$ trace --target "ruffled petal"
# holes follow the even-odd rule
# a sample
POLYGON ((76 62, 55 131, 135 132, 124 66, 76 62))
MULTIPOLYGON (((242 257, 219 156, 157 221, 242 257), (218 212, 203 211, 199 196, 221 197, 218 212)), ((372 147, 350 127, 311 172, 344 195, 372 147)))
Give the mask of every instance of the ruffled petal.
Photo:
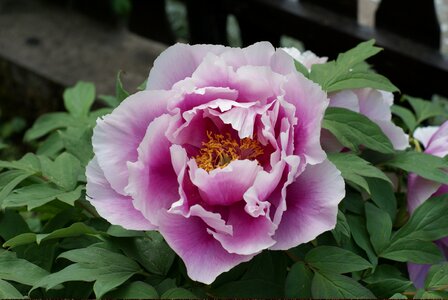
POLYGON ((237 265, 243 262, 249 261, 254 255, 242 255, 232 254, 225 250, 220 243, 212 235, 212 231, 200 217, 192 216, 185 218, 184 216, 175 214, 166 214, 160 220, 160 231, 169 245, 182 259, 185 263, 188 275, 191 279, 208 284, 212 283, 218 275, 231 269, 237 265))
POLYGON ((177 175, 174 168, 179 169, 179 161, 182 157, 175 157, 173 164, 170 150, 171 144, 166 137, 165 134, 169 127, 173 117, 165 114, 157 118, 149 125, 144 138, 138 148, 138 161, 128 164, 129 172, 129 184, 126 188, 126 192, 130 194, 134 200, 134 206, 140 210, 146 218, 154 224, 158 225, 160 211, 168 210, 173 203, 179 199, 177 175))
POLYGON ((96 155, 89 163, 86 169, 87 182, 86 189, 87 199, 96 209, 100 215, 112 224, 119 225, 127 229, 134 230, 153 230, 158 228, 145 219, 141 212, 134 208, 131 197, 120 195, 114 190, 113 190, 105 177, 103 172, 98 164, 96 155))
POLYGON ((345 184, 340 172, 330 161, 326 160, 319 165, 308 165, 302 174, 287 188, 286 195, 286 207, 275 235, 273 238, 278 242, 270 249, 277 250, 285 250, 300 244, 308 242, 324 232, 335 228, 339 202, 345 197, 345 184))
POLYGON ((227 206, 242 200, 244 194, 250 186, 252 186, 257 175, 262 169, 256 160, 236 160, 231 162, 230 164, 223 168, 218 168, 208 172, 203 169, 197 167, 195 160, 190 160, 189 164, 190 168, 189 172, 191 181, 197 186, 204 201, 210 205, 222 205, 227 206))
POLYGON ((166 106, 168 101, 171 97, 171 93, 164 91, 142 91, 130 96, 125 100, 110 114, 97 121, 97 126, 95 127, 92 139, 93 148, 98 160, 99 165, 104 172, 106 178, 114 190, 121 194, 124 194, 124 189, 128 182, 128 175, 127 162, 134 162, 137 158, 137 148, 144 136, 148 125, 158 116, 166 112, 166 106))

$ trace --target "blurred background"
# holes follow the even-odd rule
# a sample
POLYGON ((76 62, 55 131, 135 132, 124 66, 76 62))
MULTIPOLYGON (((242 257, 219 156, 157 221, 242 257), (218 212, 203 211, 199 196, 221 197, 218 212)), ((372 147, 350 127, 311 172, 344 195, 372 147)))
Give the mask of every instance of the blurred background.
POLYGON ((337 54, 353 47, 360 42, 373 38, 384 51, 369 61, 378 72, 386 76, 405 93, 434 101, 441 101, 448 96, 448 0, 221 0, 0 0, 0 151, 4 143, 21 137, 20 133, 44 112, 62 110, 62 90, 80 80, 95 82, 98 95, 114 94, 117 71, 122 70, 122 79, 126 88, 133 93, 146 78, 154 60, 167 46, 177 42, 222 44, 239 47, 266 40, 278 46, 312 50, 318 55, 336 59, 337 54))

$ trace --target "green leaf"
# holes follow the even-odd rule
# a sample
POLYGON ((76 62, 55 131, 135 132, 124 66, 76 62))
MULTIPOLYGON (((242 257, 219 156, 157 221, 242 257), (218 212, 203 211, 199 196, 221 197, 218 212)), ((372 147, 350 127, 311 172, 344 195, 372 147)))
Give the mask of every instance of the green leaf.
POLYGON ((146 89, 147 83, 147 79, 145 79, 137 88, 138 91, 144 91, 146 89))
POLYGON ((411 262, 419 264, 430 264, 437 263, 443 260, 443 258, 440 251, 434 243, 427 241, 417 240, 403 239, 396 242, 391 243, 387 248, 383 250, 380 256, 388 259, 403 262, 411 262))
POLYGON ((52 132, 39 147, 36 152, 37 155, 43 156, 47 156, 53 158, 63 150, 64 146, 63 142, 58 132, 52 132))
POLYGON ((69 126, 75 126, 79 123, 73 117, 67 113, 63 112, 55 112, 53 113, 49 113, 45 114, 38 118, 30 129, 25 133, 24 140, 27 141, 31 141, 39 138, 57 129, 61 128, 65 128, 69 126))
POLYGON ((429 154, 419 152, 411 151, 406 152, 397 152, 392 159, 386 162, 386 164, 392 167, 398 168, 410 172, 415 173, 420 176, 430 180, 445 184, 448 184, 448 178, 447 173, 443 169, 448 169, 448 161, 442 158, 434 156, 429 154))
POLYGON ((195 299, 199 298, 190 291, 183 288, 176 287, 176 288, 171 289, 162 294, 160 298, 163 299, 195 299))
POLYGON ((66 108, 68 112, 76 118, 83 117, 87 116, 92 105, 95 99, 95 84, 87 82, 79 81, 74 87, 66 89, 63 95, 65 108, 66 108))
POLYGON ((47 271, 23 259, 17 258, 15 254, 9 251, 0 251, 0 279, 13 281, 27 285, 33 285, 39 280, 49 274, 47 271))
POLYGON ((0 299, 22 299, 24 298, 22 294, 12 285, 6 281, 0 279, 0 299))
POLYGON ((159 232, 149 231, 142 237, 136 237, 132 239, 118 239, 116 242, 119 247, 123 250, 126 255, 138 261, 149 271, 155 274, 162 275, 166 275, 168 272, 175 258, 175 254, 163 239, 159 232))
POLYGON ((447 115, 443 108, 439 105, 423 99, 412 97, 404 94, 403 98, 407 100, 411 105, 416 115, 417 123, 418 124, 419 124, 423 121, 429 118, 437 116, 445 116, 447 115))
POLYGON ((324 272, 345 273, 363 270, 372 267, 370 263, 363 258, 347 250, 340 248, 332 246, 320 246, 315 248, 308 252, 305 258, 305 261, 314 268, 324 272))
POLYGON ((138 231, 125 229, 122 227, 118 225, 112 225, 108 228, 107 233, 109 235, 115 237, 140 237, 145 236, 145 233, 142 231, 138 231))
POLYGON ((124 88, 121 79, 121 75, 123 72, 124 71, 120 71, 117 73, 116 82, 116 86, 115 90, 116 94, 116 98, 118 102, 119 103, 120 103, 129 96, 129 94, 124 88))
POLYGON ((408 222, 393 235, 392 243, 405 239, 419 239, 425 241, 433 241, 448 236, 448 218, 445 217, 448 215, 448 195, 442 195, 444 196, 434 197, 429 199, 419 206, 414 212, 408 222))
POLYGON ((332 232, 332 233, 339 245, 340 244, 342 240, 342 236, 344 236, 348 238, 350 238, 351 234, 349 225, 344 214, 341 210, 338 210, 336 227, 335 228, 332 232))
POLYGON ((390 299, 408 299, 407 296, 404 295, 400 293, 396 293, 389 298, 390 299))
POLYGON ((8 181, 8 183, 0 188, 0 205, 1 207, 3 201, 11 192, 18 185, 23 181, 32 175, 30 172, 21 170, 11 170, 0 174, 0 181, 8 181))
POLYGON ((300 62, 296 60, 294 60, 294 62, 296 70, 302 74, 307 78, 309 77, 309 72, 307 68, 300 62))
POLYGON ((81 128, 69 127, 67 130, 59 132, 60 137, 66 150, 73 155, 81 162, 83 166, 86 166, 93 157, 92 141, 91 140, 92 134, 92 130, 89 128, 81 128))
POLYGON ((343 145, 354 151, 359 151, 359 147, 363 145, 368 148, 383 153, 394 153, 393 147, 389 139, 385 135, 379 126, 363 115, 343 108, 330 107, 326 111, 323 123, 323 127, 331 132, 339 141, 343 145))
POLYGON ((345 298, 367 298, 371 299, 375 298, 374 294, 369 290, 351 278, 343 275, 328 273, 316 272, 312 281, 312 294, 313 298, 328 299, 332 299, 336 298, 340 299, 345 298))
POLYGON ((30 231, 29 227, 20 214, 15 211, 7 210, 0 213, 0 236, 5 240, 9 239, 22 233, 30 231))
POLYGON ((396 115, 402 120, 409 130, 410 132, 414 132, 413 131, 417 125, 417 121, 414 115, 409 109, 396 105, 392 105, 391 109, 392 113, 396 115))
POLYGON ((2 208, 13 207, 18 207, 27 206, 27 209, 30 210, 43 205, 57 199, 68 204, 73 206, 75 201, 81 197, 81 191, 85 188, 82 186, 78 186, 74 191, 68 192, 55 188, 47 184, 32 184, 19 189, 17 189, 4 199, 2 206, 2 208))
MULTIPOLYGON (((418 298, 423 299, 447 299, 448 297, 448 292, 446 291, 426 291, 418 298)), ((416 297, 414 297, 414 299, 419 299, 416 297)))
MULTIPOLYGON (((158 294, 154 287, 144 282, 140 281, 136 281, 122 286, 117 289, 106 294, 104 298, 113 299, 150 299, 159 298, 158 294)), ((189 297, 183 297, 186 298, 191 298, 191 294, 189 297)))
POLYGON ((387 298, 397 293, 405 292, 409 288, 414 284, 406 278, 402 276, 401 272, 396 268, 390 265, 379 265, 376 269, 374 274, 365 278, 364 280, 367 284, 367 288, 371 290, 378 298, 387 298))
POLYGON ((58 186, 67 191, 71 191, 75 188, 77 184, 78 178, 82 170, 80 162, 77 158, 70 154, 66 152, 64 152, 56 158, 53 163, 49 158, 43 156, 39 157, 41 164, 43 178, 44 177, 58 186))
POLYGON ((355 242, 359 247, 365 251, 369 259, 373 266, 376 266, 378 262, 377 256, 371 244, 368 232, 365 224, 365 220, 359 216, 350 215, 346 215, 347 220, 350 226, 351 231, 353 238, 355 242))
POLYGON ((0 161, 0 168, 15 169, 20 170, 27 171, 33 174, 36 173, 40 171, 40 164, 39 160, 35 154, 31 153, 27 153, 27 154, 23 156, 20 160, 14 161, 0 161))
POLYGON ((366 180, 369 186, 372 201, 381 209, 386 212, 387 212, 391 220, 394 221, 397 213, 397 203, 394 191, 391 183, 377 178, 367 178, 366 180))
POLYGON ((311 284, 313 276, 313 272, 302 262, 296 262, 291 268, 287 276, 285 283, 285 296, 288 298, 311 298, 311 284))
POLYGON ((442 264, 434 265, 430 268, 427 276, 425 282, 425 288, 433 290, 438 289, 438 290, 443 289, 447 289, 448 287, 448 263, 444 263, 442 264))
MULTIPOLYGON (((240 280, 227 283, 219 287, 214 289, 211 294, 215 297, 223 297, 228 298, 232 297, 245 298, 279 298, 283 297, 283 287, 275 283, 262 279, 240 279, 240 280)), ((160 298, 164 298, 163 294, 160 298)))
POLYGON ((379 74, 373 72, 357 71, 359 72, 353 71, 340 76, 338 78, 334 83, 329 84, 326 90, 328 93, 342 90, 364 88, 372 88, 385 91, 395 92, 400 90, 394 85, 385 77, 379 74))
POLYGON ((392 231, 392 222, 390 216, 384 211, 378 208, 374 205, 366 202, 365 208, 367 229, 370 235, 370 240, 374 249, 375 249, 376 253, 381 253, 381 251, 389 245, 391 235, 392 231))
POLYGON ((7 241, 3 245, 3 247, 15 247, 32 243, 36 243, 39 244, 45 241, 53 239, 65 238, 70 237, 74 237, 86 234, 94 235, 92 234, 98 234, 99 232, 81 222, 72 224, 70 227, 58 229, 50 233, 45 234, 25 233, 17 236, 7 241))
POLYGON ((360 186, 369 193, 371 192, 369 185, 365 177, 378 178, 390 183, 389 179, 382 171, 377 168, 373 166, 367 161, 363 159, 356 155, 348 153, 329 153, 328 158, 338 169, 341 173, 344 179, 360 186))

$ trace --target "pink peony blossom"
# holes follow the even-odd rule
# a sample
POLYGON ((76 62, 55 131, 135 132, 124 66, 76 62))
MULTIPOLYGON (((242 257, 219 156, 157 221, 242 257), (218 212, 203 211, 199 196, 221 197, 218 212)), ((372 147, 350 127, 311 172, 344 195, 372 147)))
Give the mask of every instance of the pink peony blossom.
POLYGON ((93 137, 94 158, 87 167, 87 189, 88 199, 101 215, 111 223, 120 225, 127 229, 160 231, 170 246, 183 260, 192 279, 209 284, 220 274, 241 263, 249 260, 264 249, 283 250, 312 240, 322 233, 335 228, 338 204, 345 195, 344 182, 338 170, 328 161, 320 143, 321 122, 329 100, 321 88, 296 71, 292 58, 281 49, 274 49, 270 43, 262 42, 243 49, 209 45, 191 45, 177 44, 170 47, 157 58, 149 76, 146 90, 130 96, 110 114, 98 120, 93 137))
MULTIPOLYGON (((412 214, 414 210, 432 196, 437 196, 448 193, 448 185, 446 185, 428 180, 411 173, 408 177, 408 195, 407 202, 409 212, 412 214)), ((424 152, 430 154, 441 157, 448 155, 448 121, 446 121, 441 127, 433 126, 415 129, 414 138, 420 141, 425 148, 424 152)), ((421 288, 424 286, 424 280, 431 265, 427 265, 408 263, 408 269, 411 280, 413 281, 416 287, 421 288)), ((448 258, 448 237, 436 241, 436 244, 441 250, 447 260, 448 258)))

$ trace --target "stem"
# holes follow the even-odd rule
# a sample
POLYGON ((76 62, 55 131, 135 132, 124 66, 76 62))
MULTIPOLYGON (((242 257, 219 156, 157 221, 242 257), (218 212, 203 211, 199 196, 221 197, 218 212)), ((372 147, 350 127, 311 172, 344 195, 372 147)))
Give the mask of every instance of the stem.
POLYGON ((93 210, 89 207, 84 204, 80 201, 75 202, 83 209, 89 213, 92 217, 99 218, 100 216, 93 210))
POLYGON ((301 259, 296 256, 288 250, 285 250, 284 253, 295 262, 301 261, 301 259))

